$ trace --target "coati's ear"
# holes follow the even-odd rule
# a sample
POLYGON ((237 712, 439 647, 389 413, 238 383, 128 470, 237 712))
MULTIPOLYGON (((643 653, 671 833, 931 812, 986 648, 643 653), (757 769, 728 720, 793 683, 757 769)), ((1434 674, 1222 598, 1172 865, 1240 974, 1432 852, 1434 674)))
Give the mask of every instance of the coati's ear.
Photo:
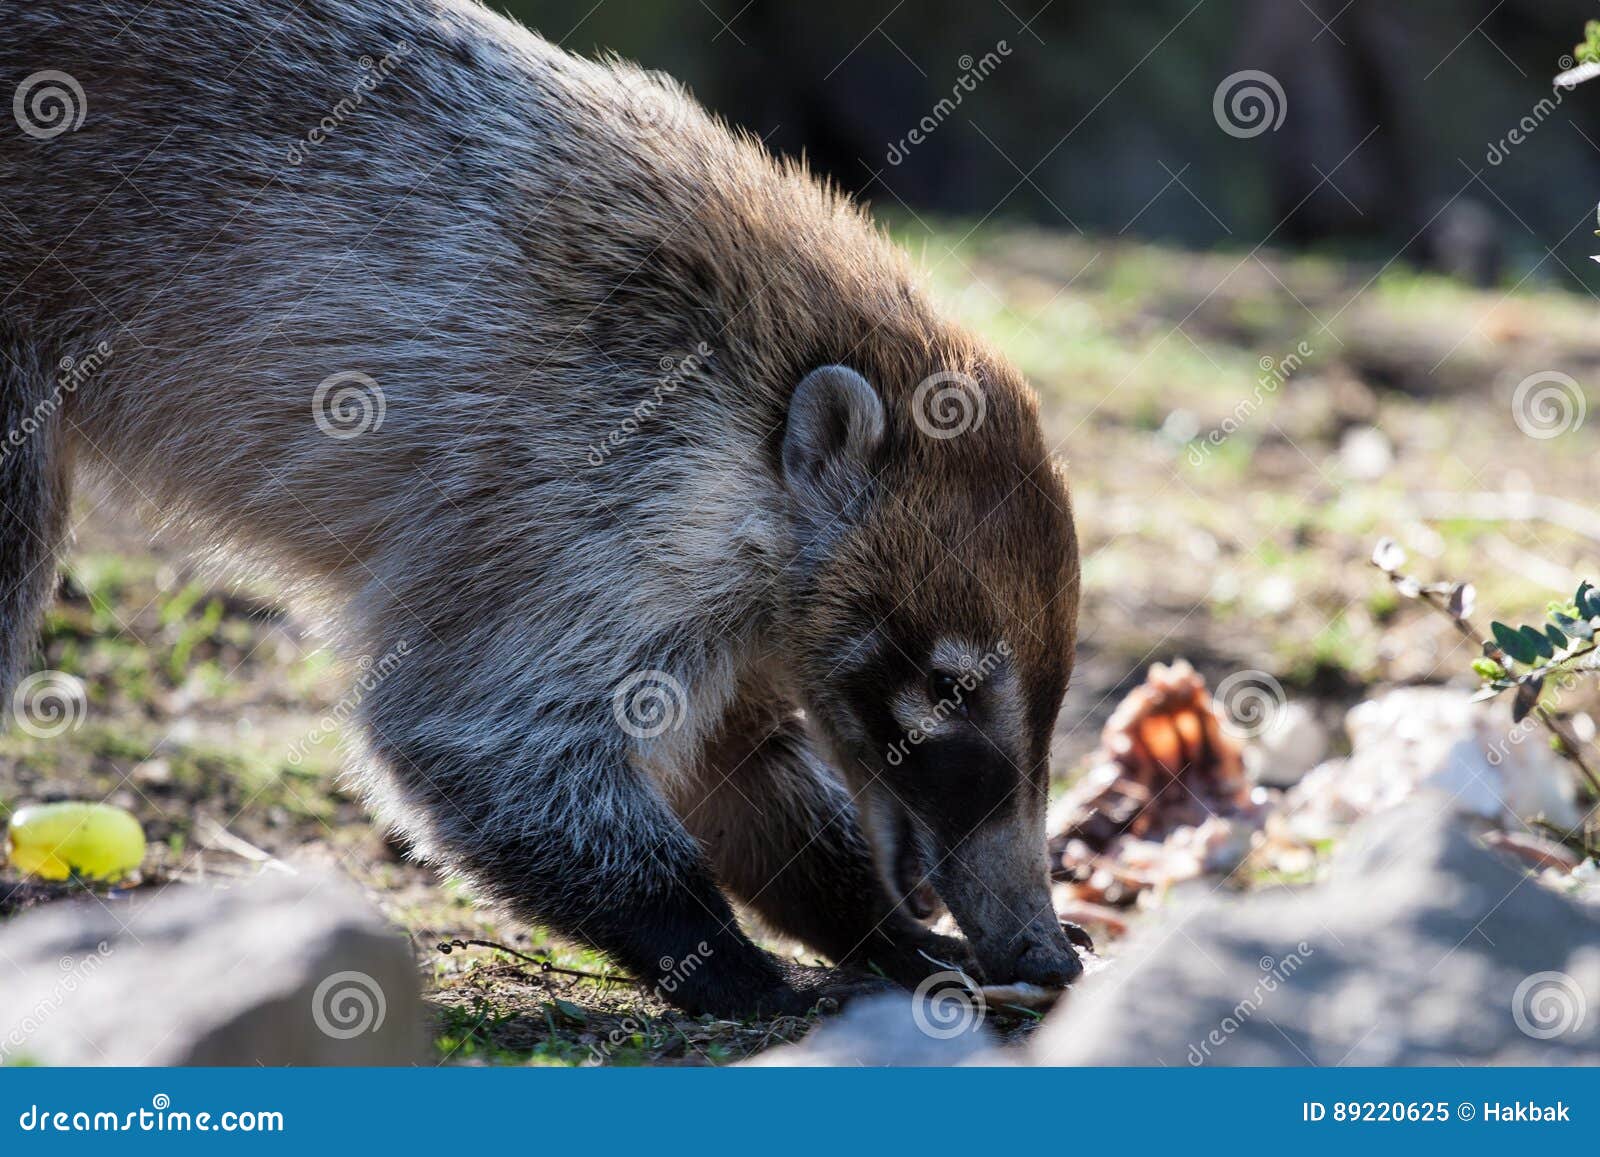
POLYGON ((782 449, 783 479, 790 492, 808 506, 834 513, 841 511, 873 478, 872 464, 885 433, 884 405, 876 390, 862 375, 844 366, 830 365, 813 370, 798 384, 790 404, 782 449))

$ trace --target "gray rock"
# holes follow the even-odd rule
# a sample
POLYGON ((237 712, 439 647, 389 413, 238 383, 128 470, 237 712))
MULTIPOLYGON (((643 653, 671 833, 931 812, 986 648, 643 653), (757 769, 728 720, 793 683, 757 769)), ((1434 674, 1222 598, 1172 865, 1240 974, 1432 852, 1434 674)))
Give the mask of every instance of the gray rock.
POLYGON ((1561 828, 1575 828, 1581 817, 1572 767, 1551 752, 1538 725, 1529 721, 1513 726, 1506 703, 1473 703, 1467 692, 1446 688, 1410 687, 1396 689, 1353 707, 1345 718, 1352 748, 1348 758, 1328 761, 1307 773, 1288 795, 1287 814, 1292 830, 1307 840, 1335 835, 1344 825, 1402 802, 1419 789, 1435 788, 1451 796, 1455 810, 1517 828, 1536 816, 1561 828))
POLYGON ((37 910, 0 927, 0 1060, 55 1065, 407 1065, 421 1058, 425 1041, 416 970, 406 939, 391 931, 367 902, 342 880, 313 875, 271 875, 225 890, 175 884, 149 899, 72 901, 37 910))
POLYGON ((1474 842, 1447 796, 1429 793, 1358 825, 1325 884, 1296 890, 1281 888, 1240 899, 1206 898, 1178 909, 1135 935, 1117 963, 1076 990, 1033 1039, 1034 1063, 1076 1065, 1303 1065, 1600 1064, 1600 913, 1557 894, 1474 842))
POLYGON ((1254 781, 1265 786, 1284 788, 1293 786, 1326 758, 1330 745, 1328 733, 1311 711, 1302 704, 1288 702, 1274 716, 1270 726, 1245 749, 1246 765, 1254 781))
POLYGON ((988 1060, 998 1040, 986 1029, 972 1007, 956 1000, 952 993, 942 998, 937 994, 931 998, 893 995, 876 996, 852 1004, 838 1016, 823 1023, 801 1042, 766 1051, 747 1063, 752 1067, 927 1066, 951 1066, 988 1060))

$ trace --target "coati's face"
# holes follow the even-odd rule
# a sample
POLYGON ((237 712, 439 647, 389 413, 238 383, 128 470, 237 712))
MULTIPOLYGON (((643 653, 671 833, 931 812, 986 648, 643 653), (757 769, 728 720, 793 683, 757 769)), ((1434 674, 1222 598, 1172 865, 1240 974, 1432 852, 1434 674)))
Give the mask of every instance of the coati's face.
POLYGON ((1063 983, 1082 971, 1048 898, 1044 827, 1050 738, 1071 671, 1078 596, 1078 553, 1067 496, 1047 457, 1029 398, 1003 367, 948 374, 919 389, 919 382, 875 384, 852 370, 832 365, 807 374, 790 402, 781 467, 799 556, 791 566, 784 630, 807 715, 851 787, 886 880, 899 891, 925 877, 968 935, 988 982, 1063 983))

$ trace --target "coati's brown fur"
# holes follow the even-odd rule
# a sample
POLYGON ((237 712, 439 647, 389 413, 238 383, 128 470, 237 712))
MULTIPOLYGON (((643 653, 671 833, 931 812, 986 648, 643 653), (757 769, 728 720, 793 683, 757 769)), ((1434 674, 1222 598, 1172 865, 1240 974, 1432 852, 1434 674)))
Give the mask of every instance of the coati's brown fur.
POLYGON ((1066 492, 1041 439, 1032 395, 1006 362, 932 311, 899 253, 847 201, 712 119, 671 83, 618 64, 579 60, 467 0, 50 0, 0 0, 0 93, 24 95, 0 145, 0 690, 22 671, 65 529, 71 467, 252 572, 274 577, 350 658, 371 657, 384 676, 362 691, 358 774, 374 804, 426 856, 518 914, 603 950, 692 1010, 781 1012, 871 984, 860 973, 792 966, 754 947, 723 894, 845 968, 871 964, 908 986, 950 959, 996 980, 1066 981, 1079 969, 1047 898, 1042 829, 1049 735, 1069 676, 1077 608, 1077 552, 1066 492), (925 876, 953 911, 971 947, 935 936, 906 912, 901 893, 925 876), (67 383, 57 366, 97 350, 93 372, 67 383))

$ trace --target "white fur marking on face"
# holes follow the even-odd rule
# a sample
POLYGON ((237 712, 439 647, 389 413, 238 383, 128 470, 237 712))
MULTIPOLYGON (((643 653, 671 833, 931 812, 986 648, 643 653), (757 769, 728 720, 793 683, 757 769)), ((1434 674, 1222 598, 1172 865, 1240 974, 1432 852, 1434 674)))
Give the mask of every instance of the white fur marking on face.
POLYGON ((934 703, 925 685, 913 689, 922 701, 919 711, 937 723, 934 729, 922 729, 932 737, 956 727, 960 717, 956 708, 977 698, 983 699, 984 730, 993 740, 1009 748, 1021 742, 1023 707, 1017 677, 1011 661, 1014 652, 1008 642, 1001 640, 985 645, 945 636, 936 642, 931 655, 931 664, 934 670, 946 672, 957 678, 957 694, 950 702, 934 703))
POLYGON ((935 718, 935 706, 925 691, 915 683, 899 689, 890 700, 890 709, 897 722, 906 732, 929 736, 938 735, 941 721, 935 718))

